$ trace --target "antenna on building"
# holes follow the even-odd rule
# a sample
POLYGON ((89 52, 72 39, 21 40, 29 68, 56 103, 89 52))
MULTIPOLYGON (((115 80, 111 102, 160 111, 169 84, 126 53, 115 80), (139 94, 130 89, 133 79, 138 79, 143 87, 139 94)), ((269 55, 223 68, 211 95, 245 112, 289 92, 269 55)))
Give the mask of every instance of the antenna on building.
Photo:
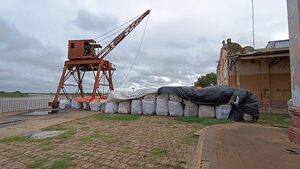
POLYGON ((252 4, 252 35, 253 47, 255 50, 255 30, 254 15, 254 0, 251 0, 252 4))

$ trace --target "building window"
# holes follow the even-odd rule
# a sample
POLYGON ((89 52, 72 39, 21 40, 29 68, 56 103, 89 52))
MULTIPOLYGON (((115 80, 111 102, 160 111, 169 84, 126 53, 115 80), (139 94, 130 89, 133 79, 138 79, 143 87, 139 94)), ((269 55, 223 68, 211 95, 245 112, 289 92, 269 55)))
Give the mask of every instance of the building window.
POLYGON ((70 47, 72 48, 75 48, 75 43, 70 43, 70 47))

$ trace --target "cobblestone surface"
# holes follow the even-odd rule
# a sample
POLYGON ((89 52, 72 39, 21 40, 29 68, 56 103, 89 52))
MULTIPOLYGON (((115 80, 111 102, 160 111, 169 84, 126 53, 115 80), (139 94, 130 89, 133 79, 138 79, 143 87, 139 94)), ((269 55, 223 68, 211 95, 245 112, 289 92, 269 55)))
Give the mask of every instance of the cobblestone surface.
POLYGON ((178 169, 183 168, 188 168, 194 148, 197 142, 198 137, 193 135, 195 131, 201 128, 201 126, 194 125, 177 121, 170 117, 142 116, 139 119, 132 121, 104 120, 96 116, 80 119, 54 126, 49 129, 63 129, 67 130, 66 134, 55 138, 38 140, 34 140, 22 137, 13 137, 0 140, 0 168, 59 168, 97 168, 174 168, 178 169))

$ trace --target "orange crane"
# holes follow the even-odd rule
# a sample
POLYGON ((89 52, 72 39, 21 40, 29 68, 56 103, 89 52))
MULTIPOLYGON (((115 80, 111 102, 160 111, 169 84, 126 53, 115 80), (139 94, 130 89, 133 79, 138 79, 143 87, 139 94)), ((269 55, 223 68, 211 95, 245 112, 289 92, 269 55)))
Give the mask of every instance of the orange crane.
POLYGON ((104 48, 93 39, 69 40, 68 45, 68 60, 64 62, 64 66, 57 89, 53 101, 48 104, 53 108, 57 108, 59 104, 59 98, 62 91, 66 98, 70 100, 75 99, 80 102, 89 102, 95 100, 99 100, 106 99, 107 95, 109 91, 114 90, 113 81, 112 75, 116 69, 112 63, 104 59, 134 28, 151 12, 148 9, 128 26, 104 48), (92 72, 94 79, 93 90, 90 96, 85 96, 83 89, 83 82, 86 72, 92 72), (81 96, 77 98, 70 98, 75 93, 68 93, 65 87, 76 87, 77 89, 76 93, 81 96), (109 89, 106 91, 100 92, 101 87, 106 87, 109 89), (71 77, 73 83, 67 83, 71 77), (108 82, 108 84, 102 83, 106 81, 108 82))

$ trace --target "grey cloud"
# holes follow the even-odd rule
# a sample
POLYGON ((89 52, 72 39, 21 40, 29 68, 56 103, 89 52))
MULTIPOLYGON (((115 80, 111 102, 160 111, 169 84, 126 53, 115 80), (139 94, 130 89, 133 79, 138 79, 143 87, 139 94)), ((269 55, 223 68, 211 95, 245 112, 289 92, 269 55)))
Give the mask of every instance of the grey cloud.
MULTIPOLYGON (((105 58, 117 65, 117 70, 114 75, 114 83, 117 88, 123 83, 119 89, 125 89, 149 87, 157 87, 165 85, 191 85, 199 76, 216 70, 216 62, 219 58, 221 42, 227 38, 231 38, 235 42, 251 45, 251 11, 250 6, 251 2, 230 0, 220 6, 219 0, 201 1, 194 0, 188 3, 179 1, 153 2, 148 2, 151 13, 145 38, 139 55, 133 66, 144 26, 145 20, 117 47, 105 58), (168 9, 170 2, 173 6, 168 9), (128 73, 132 66, 132 72, 128 73)), ((29 29, 20 31, 24 23, 15 27, 0 19, 0 61, 0 88, 19 90, 48 91, 54 91, 57 85, 61 69, 66 56, 61 53, 66 53, 66 46, 61 46, 59 50, 44 44, 39 39, 26 35, 29 29), (10 72, 4 72, 11 68, 15 69, 10 72)), ((94 37, 107 31, 119 25, 119 21, 123 22, 139 13, 139 9, 144 8, 145 4, 141 1, 132 2, 129 10, 122 7, 127 2, 118 2, 121 6, 112 1, 90 2, 78 1, 77 6, 60 5, 61 9, 66 12, 66 15, 53 15, 49 11, 38 16, 32 13, 34 17, 29 19, 33 23, 38 22, 44 17, 54 21, 60 16, 58 27, 60 37, 50 36, 43 38, 53 42, 58 41, 58 44, 65 44, 68 39, 77 38, 94 37), (105 14, 97 12, 103 9, 101 5, 105 5, 105 14), (60 24, 65 26, 62 30, 60 24)), ((287 33, 287 24, 285 12, 281 13, 286 1, 279 0, 267 0, 265 1, 257 1, 256 16, 256 38, 258 42, 281 38, 278 34, 287 33), (262 7, 271 3, 267 11, 262 7)), ((15 17, 11 17, 13 12, 2 10, 0 14, 6 18, 10 18, 16 24, 27 21, 15 17)), ((40 29, 40 34, 31 33, 36 36, 43 34, 47 34, 47 30, 40 29)), ((88 78, 86 86, 91 86, 92 80, 88 78)), ((49 4, 55 4, 52 0, 49 4)))
POLYGON ((0 40, 0 59, 1 65, 0 72, 0 90, 7 90, 12 89, 24 91, 49 91, 49 89, 55 88, 56 80, 58 74, 62 65, 62 57, 63 59, 62 51, 53 47, 45 45, 37 39, 28 36, 23 34, 11 24, 4 20, 5 19, 0 18, 0 40))
POLYGON ((117 25, 118 27, 118 17, 112 14, 100 14, 92 13, 88 11, 82 10, 81 10, 77 12, 77 16, 73 23, 83 30, 89 31, 93 31, 102 32, 107 31, 116 27, 117 25))

